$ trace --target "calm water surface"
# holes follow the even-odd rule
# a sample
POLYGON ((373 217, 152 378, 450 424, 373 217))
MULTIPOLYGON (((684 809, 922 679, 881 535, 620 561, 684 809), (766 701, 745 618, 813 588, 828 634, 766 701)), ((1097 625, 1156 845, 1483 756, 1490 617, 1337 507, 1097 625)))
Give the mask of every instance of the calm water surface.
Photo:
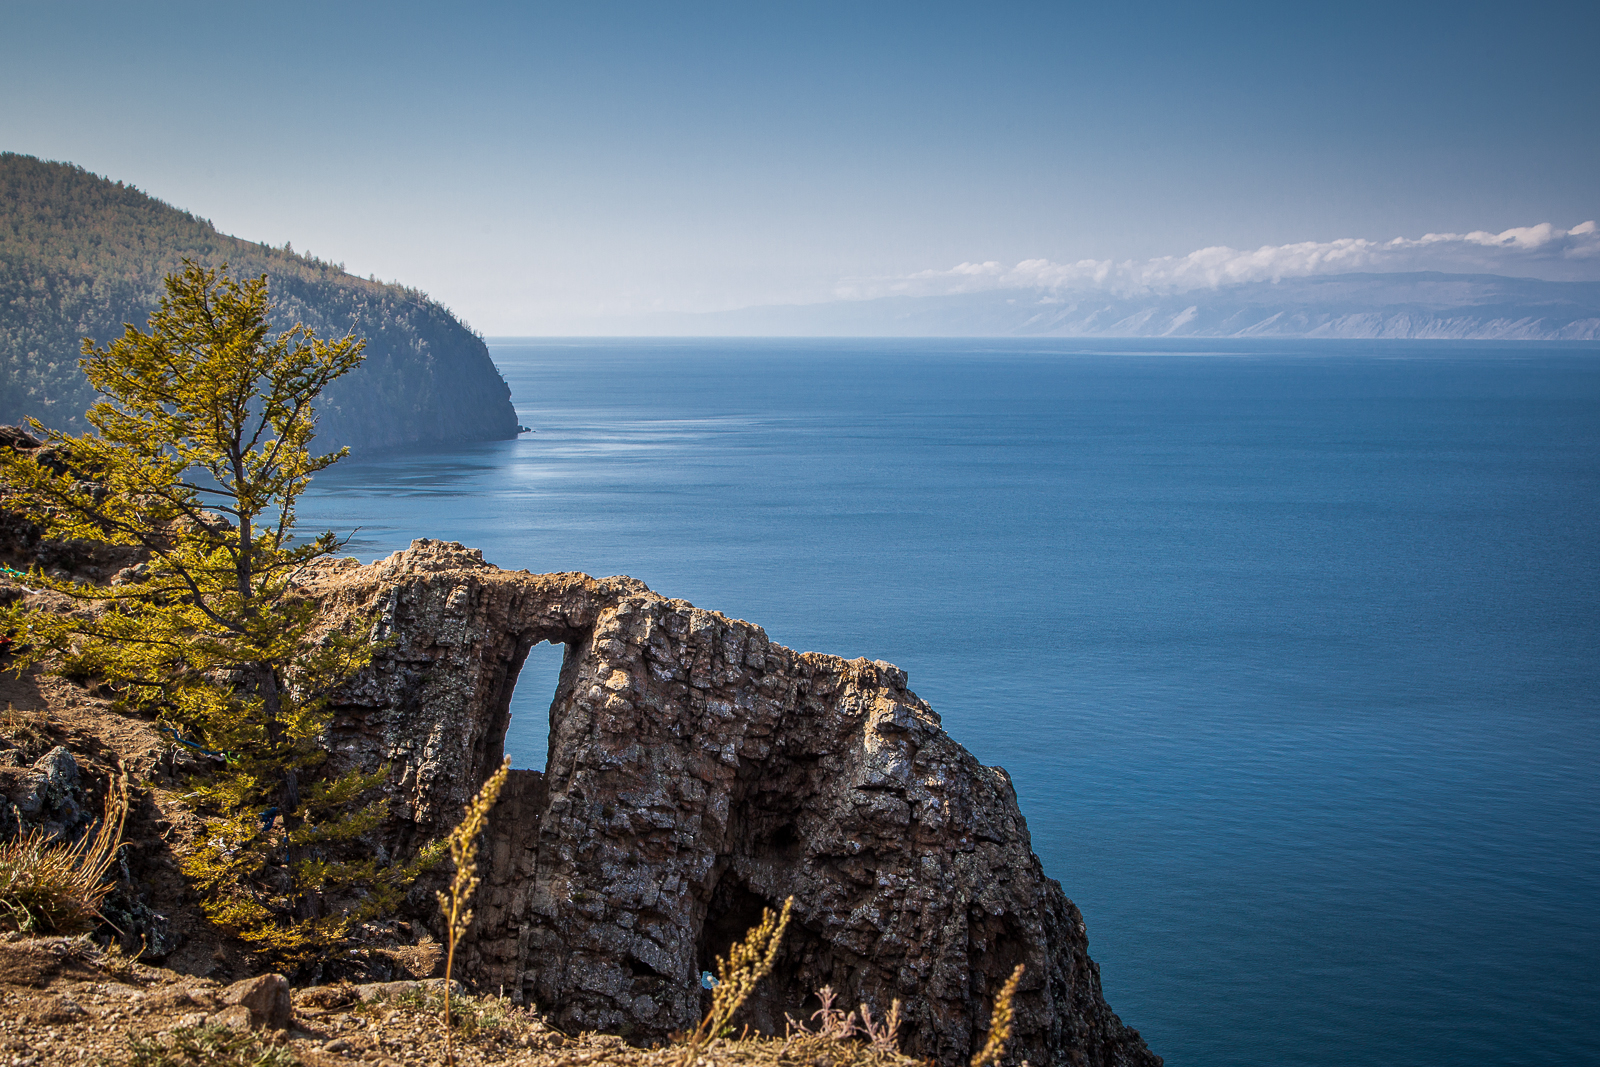
MULTIPOLYGON (((1600 1061, 1600 349, 1387 343, 541 341, 491 345, 531 434, 512 442, 343 463, 319 477, 300 512, 307 526, 358 531, 349 551, 373 559, 424 535, 463 541, 502 567, 632 574, 663 593, 757 622, 784 645, 898 662, 961 743, 1013 774, 1038 854, 1084 911, 1109 1002, 1174 1067, 1564 1065, 1600 1061)), ((522 673, 508 748, 521 766, 544 766, 547 710, 560 656, 545 645, 522 673)))

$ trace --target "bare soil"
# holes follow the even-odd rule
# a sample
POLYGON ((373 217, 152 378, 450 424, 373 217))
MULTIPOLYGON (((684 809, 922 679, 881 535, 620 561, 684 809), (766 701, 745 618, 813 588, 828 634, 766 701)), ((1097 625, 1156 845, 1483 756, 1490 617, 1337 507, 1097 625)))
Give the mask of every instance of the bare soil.
MULTIPOLYGON (((446 1063, 440 983, 411 981, 359 986, 343 983, 293 991, 294 1019, 287 1030, 253 1032, 217 1022, 223 983, 137 963, 114 951, 103 952, 87 937, 30 939, 13 936, 0 944, 0 1066, 21 1067, 74 1064, 165 1067, 249 1067, 259 1065, 316 1067, 429 1065, 446 1063), (185 1040, 219 1041, 241 1046, 223 1057, 199 1062, 178 1053, 185 1040)), ((678 1044, 636 1049, 616 1035, 560 1033, 537 1012, 495 997, 455 996, 455 1060, 464 1067, 593 1065, 600 1067, 914 1067, 917 1061, 861 1041, 798 1035, 789 1040, 761 1038, 716 1041, 697 1053, 678 1044)))

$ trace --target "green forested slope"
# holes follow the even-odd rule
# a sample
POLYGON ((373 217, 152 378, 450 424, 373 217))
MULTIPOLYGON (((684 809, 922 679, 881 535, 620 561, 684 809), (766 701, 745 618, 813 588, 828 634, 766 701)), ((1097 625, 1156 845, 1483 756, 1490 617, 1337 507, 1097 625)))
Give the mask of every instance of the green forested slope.
POLYGON ((328 388, 320 403, 320 446, 348 445, 360 451, 397 446, 511 438, 518 430, 508 391, 481 339, 421 292, 353 277, 331 263, 220 234, 208 223, 123 184, 99 177, 77 167, 4 152, 0 157, 0 423, 32 415, 54 428, 83 431, 82 414, 94 396, 77 365, 82 336, 103 344, 130 322, 143 326, 166 274, 178 269, 184 256, 209 266, 226 262, 235 276, 267 274, 280 327, 302 321, 324 337, 353 333, 368 340, 365 365, 328 388))

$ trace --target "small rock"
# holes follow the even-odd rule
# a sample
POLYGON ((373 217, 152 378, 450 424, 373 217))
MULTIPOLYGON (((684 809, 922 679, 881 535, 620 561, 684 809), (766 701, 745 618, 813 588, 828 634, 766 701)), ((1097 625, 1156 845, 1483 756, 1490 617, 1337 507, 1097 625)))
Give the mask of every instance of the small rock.
MULTIPOLYGON (((292 1007, 287 979, 282 974, 268 974, 234 983, 223 990, 221 997, 224 1004, 245 1008, 249 1013, 249 1028, 286 1029, 292 1021, 292 1007)), ((217 1020, 229 1012, 218 1013, 217 1020)))
POLYGON ((242 1004, 236 1004, 223 1009, 208 1018, 210 1024, 242 1032, 254 1029, 252 1013, 249 1008, 242 1004))
MULTIPOLYGON (((416 991, 442 993, 444 988, 445 979, 433 979, 408 980, 362 984, 354 987, 356 993, 363 1002, 379 999, 384 999, 416 991)), ((465 991, 460 982, 451 980, 451 991, 453 995, 461 995, 465 991)))
POLYGON ((348 1040, 343 1038, 337 1038, 325 1043, 321 1048, 322 1051, 328 1053, 338 1053, 342 1054, 351 1050, 352 1046, 348 1040))

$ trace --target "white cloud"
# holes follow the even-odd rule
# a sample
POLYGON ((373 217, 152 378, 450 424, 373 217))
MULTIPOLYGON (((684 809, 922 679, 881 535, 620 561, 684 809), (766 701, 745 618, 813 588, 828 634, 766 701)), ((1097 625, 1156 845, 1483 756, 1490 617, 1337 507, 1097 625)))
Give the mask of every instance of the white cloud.
POLYGON ((1042 259, 1025 260, 1009 267, 997 262, 963 263, 947 270, 929 270, 898 278, 846 279, 835 292, 842 299, 860 299, 890 295, 940 295, 996 289, 1097 290, 1124 295, 1215 288, 1236 284, 1353 272, 1441 271, 1451 273, 1483 273, 1561 280, 1600 280, 1600 233, 1592 219, 1565 231, 1546 223, 1498 232, 1430 233, 1418 238, 1397 238, 1386 242, 1355 238, 1261 247, 1252 251, 1216 245, 1178 257, 1169 256, 1143 261, 1082 260, 1068 264, 1042 259))

